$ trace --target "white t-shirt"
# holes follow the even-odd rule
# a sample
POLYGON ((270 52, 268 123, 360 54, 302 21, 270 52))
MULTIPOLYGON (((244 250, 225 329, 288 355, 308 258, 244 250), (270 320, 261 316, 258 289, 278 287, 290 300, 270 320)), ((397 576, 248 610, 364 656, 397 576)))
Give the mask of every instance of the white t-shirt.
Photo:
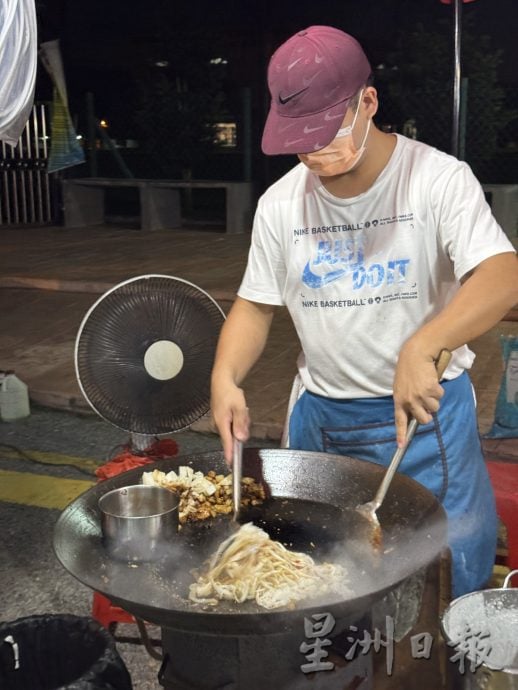
MULTIPOLYGON (((492 216, 481 187, 468 165, 427 145, 398 135, 397 144, 388 164, 367 192, 346 200, 332 196, 303 163, 297 165, 264 193, 257 206, 247 268, 238 295, 246 300, 275 305, 286 305, 294 322, 303 350, 297 362, 302 381, 308 391, 334 398, 378 397, 391 394, 396 363, 401 345, 426 322, 443 309, 460 287, 459 279, 487 258, 503 252, 514 252, 514 248, 492 216)), ((445 378, 454 378, 471 366, 475 355, 465 345, 454 352, 445 378)))

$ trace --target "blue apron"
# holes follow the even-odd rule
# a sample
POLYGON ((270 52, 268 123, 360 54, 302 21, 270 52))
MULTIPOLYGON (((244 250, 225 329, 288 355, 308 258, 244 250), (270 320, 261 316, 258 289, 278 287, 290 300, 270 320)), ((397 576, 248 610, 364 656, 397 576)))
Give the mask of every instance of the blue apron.
MULTIPOLYGON (((485 465, 478 431, 472 386, 467 372, 456 379, 440 382, 445 391, 439 411, 429 424, 420 426, 398 470, 411 477, 429 489, 443 506, 448 516, 448 540, 452 555, 452 585, 454 598, 482 588, 491 576, 495 558, 498 523, 493 492, 485 465)), ((305 391, 295 404, 289 421, 289 447, 293 449, 326 452, 345 455, 387 466, 396 449, 393 397, 331 400, 305 391)))

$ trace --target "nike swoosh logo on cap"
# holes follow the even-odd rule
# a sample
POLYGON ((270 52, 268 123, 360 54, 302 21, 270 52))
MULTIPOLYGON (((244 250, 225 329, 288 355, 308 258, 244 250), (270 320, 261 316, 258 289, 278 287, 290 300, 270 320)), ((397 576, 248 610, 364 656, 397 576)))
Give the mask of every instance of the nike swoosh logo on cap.
POLYGON ((295 140, 286 140, 284 143, 284 147, 286 148, 291 146, 296 143, 304 141, 304 139, 303 138, 299 138, 295 140))
POLYGON ((297 122, 292 122, 279 128, 279 133, 282 133, 286 131, 296 125, 300 123, 297 122))
POLYGON ((303 82, 304 86, 308 87, 316 77, 317 77, 322 73, 321 69, 314 74, 310 77, 303 77, 303 82))
POLYGON ((302 60, 302 57, 300 57, 288 65, 287 70, 288 71, 290 71, 296 64, 302 60))
POLYGON ((338 118, 342 118, 343 120, 344 116, 342 114, 334 115, 329 115, 329 112, 326 112, 324 119, 327 121, 333 120, 338 118))
POLYGON ((319 130, 323 128, 323 126, 313 127, 309 127, 306 125, 303 130, 304 134, 308 134, 319 130))
POLYGON ((334 87, 325 94, 325 98, 328 98, 332 96, 334 92, 338 89, 340 85, 338 84, 337 83, 334 87))
POLYGON ((287 96, 283 96, 279 93, 278 99, 281 104, 284 105, 298 95, 306 91, 308 87, 307 86, 287 96))

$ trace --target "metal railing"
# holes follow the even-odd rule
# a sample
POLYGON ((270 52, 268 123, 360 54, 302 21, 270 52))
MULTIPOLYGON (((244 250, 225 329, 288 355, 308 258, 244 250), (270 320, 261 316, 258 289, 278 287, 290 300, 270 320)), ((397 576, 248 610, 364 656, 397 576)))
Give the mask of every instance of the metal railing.
POLYGON ((0 195, 0 225, 5 226, 13 225, 48 224, 53 222, 54 216, 50 177, 46 170, 48 155, 48 104, 36 104, 19 139, 18 144, 14 147, 2 142, 1 146, 0 169, 1 190, 0 195))

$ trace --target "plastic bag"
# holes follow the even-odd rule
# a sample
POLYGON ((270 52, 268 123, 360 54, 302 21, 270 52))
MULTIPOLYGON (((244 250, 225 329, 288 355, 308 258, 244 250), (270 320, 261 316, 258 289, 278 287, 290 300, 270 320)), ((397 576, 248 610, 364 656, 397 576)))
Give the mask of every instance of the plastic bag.
POLYGON ((178 445, 173 439, 158 439, 144 451, 142 455, 137 455, 133 453, 129 445, 124 446, 123 451, 95 470, 95 473, 99 480, 104 480, 110 478, 128 470, 148 464, 156 462, 158 460, 174 456, 178 453, 178 445))
POLYGON ((0 139, 14 146, 16 145, 29 117, 34 98, 37 63, 37 26, 34 0, 1 0, 0 5, 0 139))
POLYGON ((504 363, 504 371, 496 403, 494 424, 491 429, 484 437, 489 438, 509 438, 518 437, 518 336, 501 336, 500 341, 504 363))
POLYGON ((127 669, 116 649, 114 640, 106 629, 90 618, 67 615, 49 615, 24 617, 8 623, 0 623, 0 689, 5 690, 132 690, 131 678, 127 669))

